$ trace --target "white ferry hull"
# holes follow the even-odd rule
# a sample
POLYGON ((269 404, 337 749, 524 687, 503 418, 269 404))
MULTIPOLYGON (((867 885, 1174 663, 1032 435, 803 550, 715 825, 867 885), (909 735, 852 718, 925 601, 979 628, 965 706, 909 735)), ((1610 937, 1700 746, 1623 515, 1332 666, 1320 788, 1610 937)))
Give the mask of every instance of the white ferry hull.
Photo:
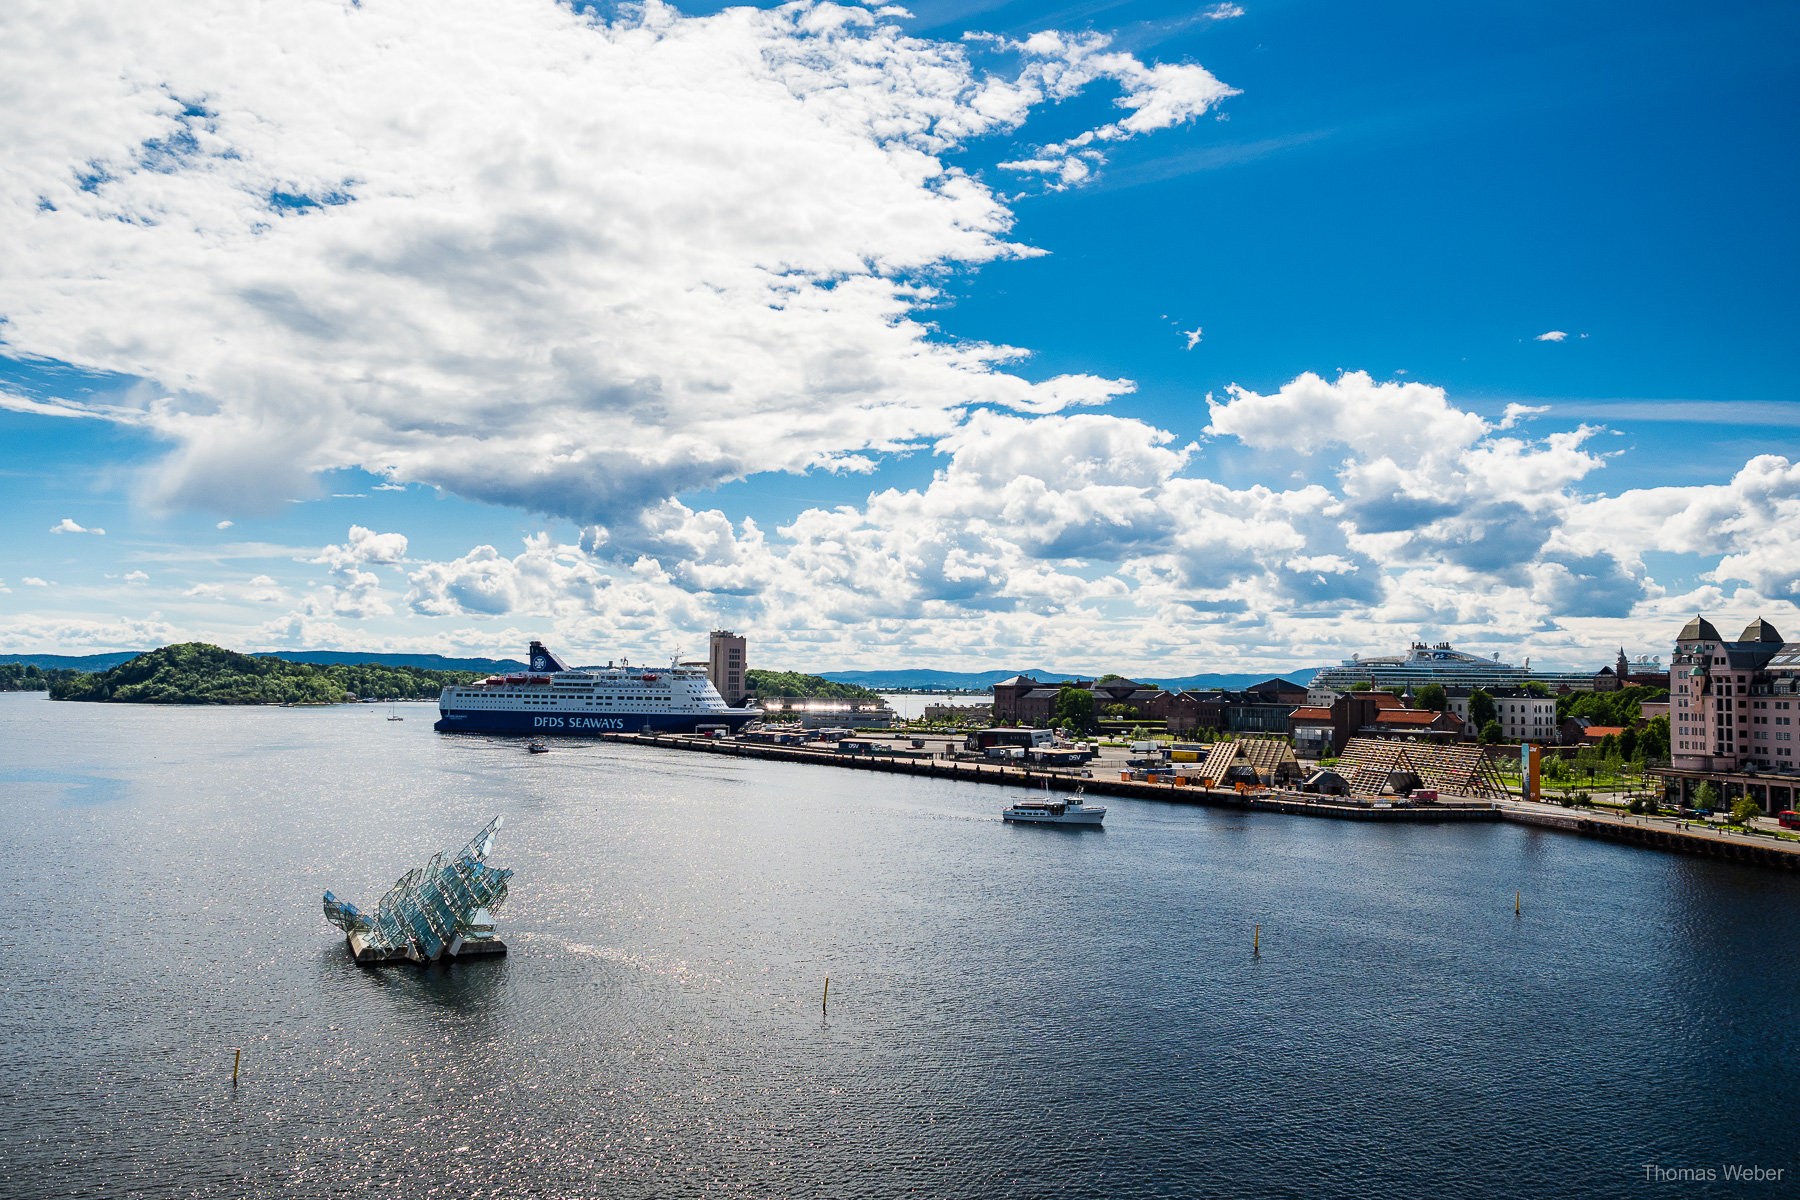
POLYGON ((434 724, 435 731, 523 735, 596 736, 608 733, 693 732, 704 726, 736 731, 764 714, 757 708, 729 708, 703 672, 676 665, 666 668, 607 664, 604 668, 571 669, 539 642, 532 642, 529 670, 443 688, 439 698, 440 719, 434 724))

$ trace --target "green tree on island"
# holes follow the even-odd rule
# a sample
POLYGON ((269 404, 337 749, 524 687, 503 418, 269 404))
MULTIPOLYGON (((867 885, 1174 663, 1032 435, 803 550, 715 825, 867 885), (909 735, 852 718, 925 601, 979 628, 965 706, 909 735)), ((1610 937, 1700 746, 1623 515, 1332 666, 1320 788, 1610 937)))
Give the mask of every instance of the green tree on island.
POLYGON ((1731 808, 1731 822, 1740 825, 1746 825, 1754 819, 1763 815, 1763 811, 1756 801, 1748 796, 1744 796, 1734 802, 1731 808))
POLYGON ((78 677, 82 672, 66 668, 42 669, 32 664, 0 663, 0 692, 13 691, 47 691, 56 682, 78 677))
POLYGON ((1703 781, 1694 794, 1693 801, 1694 805, 1697 809, 1716 810, 1720 800, 1720 795, 1717 788, 1709 781, 1703 781))
POLYGON ((819 676, 787 671, 749 669, 745 673, 745 686, 747 691, 761 697, 787 696, 830 699, 877 699, 879 693, 862 686, 831 681, 819 676))

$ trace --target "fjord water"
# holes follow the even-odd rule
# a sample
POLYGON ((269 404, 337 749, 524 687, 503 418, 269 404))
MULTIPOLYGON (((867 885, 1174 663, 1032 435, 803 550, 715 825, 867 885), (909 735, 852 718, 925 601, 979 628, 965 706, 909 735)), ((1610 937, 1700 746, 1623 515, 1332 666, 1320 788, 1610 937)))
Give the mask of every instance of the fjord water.
POLYGON ((0 1007, 9 1085, 0 1092, 0 1192, 23 1195, 861 1196, 1616 1196, 1654 1190, 1643 1169, 1755 1164, 1795 1174, 1800 965, 1793 938, 1800 882, 1786 876, 1505 826, 1375 826, 1114 800, 1103 831, 1014 828, 998 821, 1002 789, 564 740, 534 757, 517 741, 434 735, 428 706, 281 709, 106 707, 0 695, 0 780, 13 888, 0 1007), (511 955, 452 967, 359 969, 319 913, 323 890, 372 903, 403 870, 464 839, 495 813, 507 818, 492 861, 517 870, 501 924, 511 955), (231 1087, 232 1046, 245 1050, 239 1087, 231 1087))

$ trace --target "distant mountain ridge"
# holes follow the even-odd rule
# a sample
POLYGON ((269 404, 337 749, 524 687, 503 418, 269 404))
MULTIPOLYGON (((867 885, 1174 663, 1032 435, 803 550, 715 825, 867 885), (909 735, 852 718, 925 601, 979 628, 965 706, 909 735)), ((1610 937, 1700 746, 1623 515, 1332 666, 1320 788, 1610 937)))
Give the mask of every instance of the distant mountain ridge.
POLYGON ((1203 690, 1215 688, 1240 689, 1274 678, 1278 678, 1302 686, 1308 686, 1316 675, 1325 668, 1313 667, 1284 671, 1253 673, 1217 673, 1201 674, 1178 678, 1145 678, 1141 682, 1154 682, 1167 689, 1203 690))
MULTIPOLYGON (((871 689, 896 688, 982 691, 996 683, 1021 674, 1046 682, 1094 680, 1094 675, 1037 668, 1024 670, 994 670, 982 672, 959 672, 925 669, 913 669, 818 672, 819 677, 836 683, 851 684, 871 689)), ((279 651, 260 655, 308 665, 377 665, 453 671, 513 672, 527 670, 526 663, 514 659, 454 658, 433 654, 327 651, 279 651)), ((1322 668, 1304 668, 1280 672, 1242 673, 1208 673, 1179 677, 1131 676, 1134 680, 1173 689, 1242 688, 1276 676, 1305 686, 1322 668)), ((46 654, 0 654, 0 663, 32 664, 42 669, 72 669, 89 673, 109 670, 150 651, 113 652, 81 656, 46 654)))
POLYGON ((375 665, 415 667, 432 670, 522 672, 529 668, 526 662, 510 659, 470 658, 451 658, 435 654, 374 653, 329 651, 310 651, 306 652, 275 652, 263 656, 312 665, 375 665))
POLYGON ((96 672, 110 669, 150 651, 141 650, 117 652, 80 656, 71 656, 51 654, 0 654, 0 662, 36 666, 42 669, 71 669, 84 672, 96 672))
MULTIPOLYGON (((1040 668, 1027 670, 999 670, 984 672, 959 672, 919 669, 830 672, 819 672, 821 677, 834 682, 851 683, 870 688, 938 688, 979 691, 1017 675, 1024 675, 1047 683, 1090 680, 1098 677, 1081 673, 1052 671, 1040 668)), ((1275 672, 1245 673, 1209 673, 1178 677, 1130 676, 1135 682, 1152 683, 1168 689, 1239 689, 1277 676, 1300 685, 1307 685, 1322 667, 1275 672)))
MULTIPOLYGON (((509 672, 527 670, 527 663, 511 659, 451 658, 434 654, 377 653, 326 651, 276 652, 252 655, 311 665, 374 665, 414 667, 431 670, 509 672)), ((77 656, 46 654, 0 654, 0 663, 16 663, 36 666, 42 669, 72 669, 90 673, 108 670, 152 651, 140 650, 77 656)))

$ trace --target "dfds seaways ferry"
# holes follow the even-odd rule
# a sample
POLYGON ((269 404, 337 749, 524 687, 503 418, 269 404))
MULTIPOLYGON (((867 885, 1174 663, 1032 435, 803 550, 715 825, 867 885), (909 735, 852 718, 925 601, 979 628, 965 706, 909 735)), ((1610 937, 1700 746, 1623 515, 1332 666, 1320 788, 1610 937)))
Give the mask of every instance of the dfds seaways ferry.
POLYGON ((692 732, 699 726, 714 725, 736 730, 763 715, 760 709, 728 707, 703 670, 673 666, 666 668, 615 666, 571 670, 538 640, 530 643, 530 671, 442 688, 436 731, 576 735, 610 732, 692 732))

